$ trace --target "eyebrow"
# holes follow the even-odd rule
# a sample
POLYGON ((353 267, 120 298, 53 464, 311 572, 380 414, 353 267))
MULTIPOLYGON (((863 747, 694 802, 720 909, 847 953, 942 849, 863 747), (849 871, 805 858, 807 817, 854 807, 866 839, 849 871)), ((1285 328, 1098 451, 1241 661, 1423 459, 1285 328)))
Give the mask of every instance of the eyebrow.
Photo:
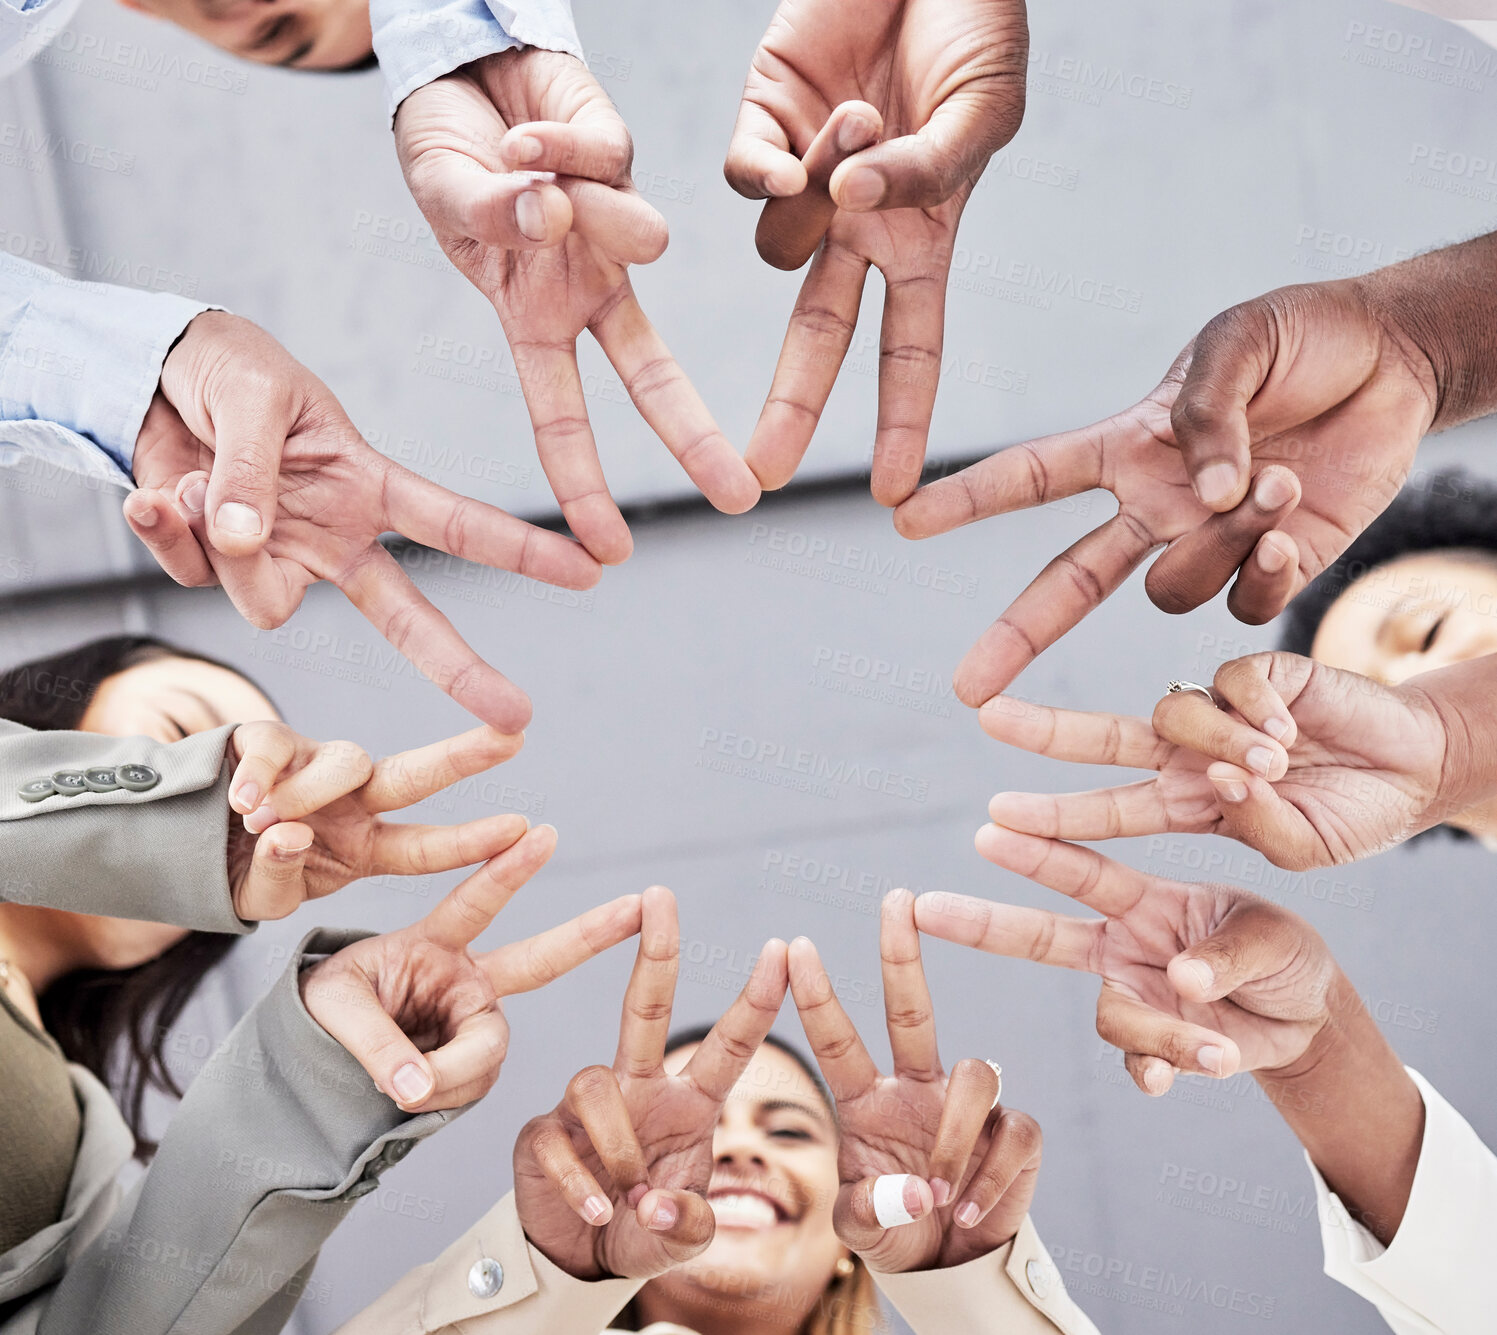
POLYGON ((204 697, 195 691, 183 688, 180 693, 196 702, 203 710, 210 722, 210 727, 217 727, 222 726, 229 721, 224 718, 221 712, 204 697))
POLYGON ((792 1111, 801 1113, 823 1123, 829 1123, 830 1119, 824 1111, 797 1100, 783 1099, 773 1099, 760 1104, 758 1110, 759 1116, 779 1111, 792 1111))

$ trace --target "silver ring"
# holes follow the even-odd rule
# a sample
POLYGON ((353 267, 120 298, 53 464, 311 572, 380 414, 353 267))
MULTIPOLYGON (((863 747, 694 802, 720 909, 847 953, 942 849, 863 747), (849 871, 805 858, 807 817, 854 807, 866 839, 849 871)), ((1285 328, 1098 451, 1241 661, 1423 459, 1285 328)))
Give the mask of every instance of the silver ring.
POLYGON ((990 1112, 997 1109, 1001 1098, 1003 1083, 1002 1067, 999 1063, 985 1058, 985 1063, 993 1070, 998 1082, 998 1087, 990 1107, 990 1112))
POLYGON ((1176 694, 1192 692, 1199 693, 1215 706, 1217 702, 1212 690, 1208 687, 1197 683, 1179 680, 1170 680, 1167 686, 1167 694, 1176 694))

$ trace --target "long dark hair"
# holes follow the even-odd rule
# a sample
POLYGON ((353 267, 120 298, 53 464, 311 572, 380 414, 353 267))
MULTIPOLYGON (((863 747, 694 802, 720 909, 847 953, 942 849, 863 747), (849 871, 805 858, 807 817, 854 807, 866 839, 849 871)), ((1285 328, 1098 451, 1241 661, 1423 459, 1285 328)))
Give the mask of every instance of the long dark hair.
MULTIPOLYGON (((69 1060, 87 1068, 114 1090, 136 1143, 136 1157, 147 1160, 157 1146, 143 1135, 143 1104, 150 1086, 179 1099, 183 1092, 167 1066, 164 1052, 167 1034, 210 969, 223 959, 238 937, 195 930, 153 960, 127 970, 79 969, 55 981, 37 998, 44 1025, 69 1060)), ((76 730, 99 686, 108 678, 138 665, 167 658, 189 659, 228 668, 214 659, 147 636, 116 636, 98 639, 47 658, 34 660, 0 673, 0 716, 35 730, 76 730)))

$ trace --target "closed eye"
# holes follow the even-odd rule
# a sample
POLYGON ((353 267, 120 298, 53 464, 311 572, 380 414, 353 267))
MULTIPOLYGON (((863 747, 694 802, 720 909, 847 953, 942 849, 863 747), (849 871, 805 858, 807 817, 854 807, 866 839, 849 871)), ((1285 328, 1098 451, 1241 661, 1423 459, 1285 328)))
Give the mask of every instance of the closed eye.
POLYGON ((779 1128, 769 1132, 770 1138, 785 1139, 797 1141, 809 1141, 813 1138, 810 1132, 796 1128, 779 1128))
POLYGON ((1448 611, 1439 617, 1432 625, 1425 637, 1420 647, 1420 652, 1425 653, 1429 652, 1441 628, 1449 615, 1448 611))

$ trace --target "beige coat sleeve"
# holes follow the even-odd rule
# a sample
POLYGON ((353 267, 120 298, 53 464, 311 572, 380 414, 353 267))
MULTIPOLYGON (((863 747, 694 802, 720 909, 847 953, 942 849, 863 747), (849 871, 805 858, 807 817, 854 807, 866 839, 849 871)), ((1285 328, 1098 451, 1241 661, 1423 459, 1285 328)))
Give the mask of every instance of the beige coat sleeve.
MULTIPOLYGON (((600 1335, 643 1285, 631 1280, 579 1281, 553 1265, 525 1239, 511 1193, 435 1261, 410 1273, 376 1302, 341 1327, 334 1335, 600 1335)), ((919 1335, 1097 1335, 1096 1328, 1072 1301, 1028 1218, 1012 1243, 983 1258, 954 1269, 875 1277, 881 1289, 919 1335)))

